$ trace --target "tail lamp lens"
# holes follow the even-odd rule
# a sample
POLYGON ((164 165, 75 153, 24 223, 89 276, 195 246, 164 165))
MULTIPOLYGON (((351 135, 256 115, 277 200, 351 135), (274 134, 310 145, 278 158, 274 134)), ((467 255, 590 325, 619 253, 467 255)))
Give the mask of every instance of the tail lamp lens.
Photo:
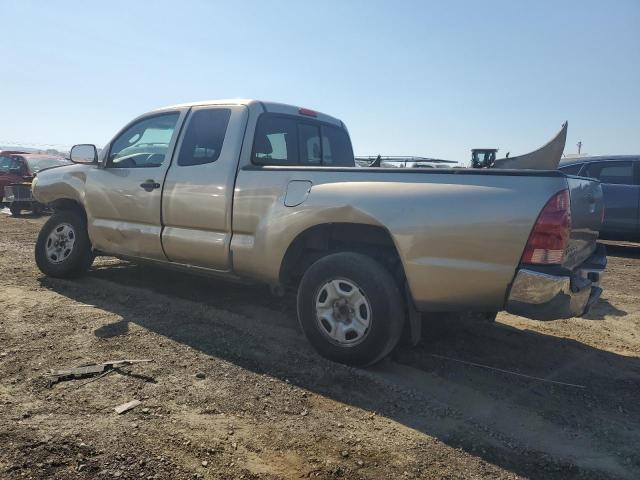
POLYGON ((546 204, 539 215, 530 235, 521 260, 524 264, 547 265, 557 265, 562 263, 567 245, 569 241, 571 226, 570 203, 569 190, 563 190, 554 195, 546 204))

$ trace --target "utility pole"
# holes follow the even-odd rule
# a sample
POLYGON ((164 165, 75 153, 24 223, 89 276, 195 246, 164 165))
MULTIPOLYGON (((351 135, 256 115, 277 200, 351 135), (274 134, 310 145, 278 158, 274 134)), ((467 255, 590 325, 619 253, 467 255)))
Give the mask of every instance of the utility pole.
POLYGON ((582 154, 581 153, 582 142, 580 140, 577 144, 578 150, 578 155, 582 154))

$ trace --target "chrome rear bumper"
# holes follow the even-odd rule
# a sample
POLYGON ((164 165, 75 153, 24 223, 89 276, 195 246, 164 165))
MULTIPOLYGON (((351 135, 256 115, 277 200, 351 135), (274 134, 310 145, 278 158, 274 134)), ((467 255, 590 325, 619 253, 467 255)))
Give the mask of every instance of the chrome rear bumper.
POLYGON ((523 268, 519 269, 510 290, 507 301, 506 310, 511 313, 529 318, 540 320, 552 320, 584 315, 598 299, 603 291, 599 286, 607 262, 605 247, 600 244, 588 260, 573 271, 565 274, 548 273, 540 269, 523 268))

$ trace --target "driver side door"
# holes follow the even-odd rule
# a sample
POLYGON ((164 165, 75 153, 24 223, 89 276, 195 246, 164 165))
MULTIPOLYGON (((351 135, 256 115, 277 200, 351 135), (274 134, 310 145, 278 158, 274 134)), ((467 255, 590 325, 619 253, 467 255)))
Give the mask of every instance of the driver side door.
POLYGON ((87 211, 88 233, 94 248, 111 254, 159 260, 166 260, 161 244, 161 200, 166 173, 171 161, 177 137, 187 109, 177 109, 140 117, 123 129, 108 146, 101 168, 93 168, 87 174, 85 196, 85 207, 87 211))

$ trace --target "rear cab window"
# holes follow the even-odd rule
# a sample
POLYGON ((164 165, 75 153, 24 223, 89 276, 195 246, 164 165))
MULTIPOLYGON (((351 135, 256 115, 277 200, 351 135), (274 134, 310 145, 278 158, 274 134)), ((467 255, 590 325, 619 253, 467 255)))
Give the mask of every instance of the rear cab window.
POLYGON ((299 165, 297 121, 292 118, 277 116, 265 115, 263 114, 258 121, 254 138, 254 142, 252 158, 253 163, 264 165, 299 165))
POLYGON ((351 142, 349 136, 345 130, 334 126, 326 125, 322 125, 322 132, 323 145, 322 156, 322 164, 326 166, 346 166, 351 167, 355 166, 355 162, 351 142))
POLYGON ((355 167, 355 162, 352 147, 348 134, 344 129, 318 121, 277 114, 262 114, 259 118, 256 128, 252 156, 252 163, 260 165, 350 167, 355 167))
POLYGON ((322 161, 321 138, 319 126, 310 124, 298 124, 300 163, 302 165, 321 165, 322 161))

